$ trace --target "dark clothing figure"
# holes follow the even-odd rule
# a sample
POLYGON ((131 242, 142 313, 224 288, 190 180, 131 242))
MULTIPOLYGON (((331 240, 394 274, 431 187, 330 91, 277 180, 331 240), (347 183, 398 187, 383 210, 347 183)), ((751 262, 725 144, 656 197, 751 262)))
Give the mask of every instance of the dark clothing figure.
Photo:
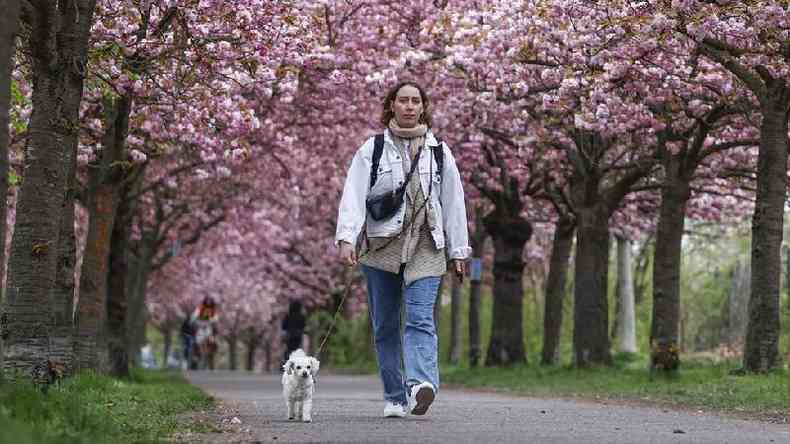
POLYGON ((283 362, 287 361, 290 353, 302 347, 302 337, 305 329, 306 323, 305 317, 302 313, 302 305, 298 302, 291 302, 289 306, 289 312, 283 320, 282 323, 282 329, 285 334, 285 342, 286 348, 283 360, 283 362))
POLYGON ((195 338, 195 334, 194 327, 189 316, 187 316, 182 323, 180 331, 183 349, 184 369, 193 369, 195 338))

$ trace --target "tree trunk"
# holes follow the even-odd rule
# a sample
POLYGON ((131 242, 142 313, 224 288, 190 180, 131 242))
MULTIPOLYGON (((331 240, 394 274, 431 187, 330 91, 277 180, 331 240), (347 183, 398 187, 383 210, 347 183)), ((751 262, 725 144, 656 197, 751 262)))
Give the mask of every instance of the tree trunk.
POLYGON ((230 370, 234 371, 238 369, 238 340, 236 335, 233 334, 228 336, 226 340, 229 348, 229 364, 230 370))
POLYGON ((525 362, 527 361, 523 337, 523 272, 524 265, 522 257, 523 247, 532 235, 532 227, 530 223, 518 216, 503 217, 497 213, 491 213, 485 219, 485 228, 493 240, 495 249, 493 273, 494 277, 494 300, 492 323, 492 330, 485 363, 486 366, 499 366, 525 362))
POLYGON ((264 370, 269 373, 272 369, 272 356, 273 358, 272 349, 272 341, 263 341, 263 347, 265 363, 264 366, 264 370))
POLYGON ((470 294, 468 319, 469 325, 469 362, 471 367, 477 367, 479 363, 482 348, 481 343, 480 319, 481 297, 481 281, 472 281, 470 284, 470 294))
MULTIPOLYGON (((79 141, 79 111, 84 85, 84 77, 78 75, 69 77, 69 87, 64 95, 69 122, 74 122, 74 130, 69 132, 64 140, 66 152, 66 185, 61 215, 56 278, 56 283, 52 296, 52 303, 55 323, 51 339, 53 361, 60 362, 63 366, 65 374, 70 374, 76 366, 76 348, 75 337, 76 329, 74 313, 75 293, 76 288, 75 275, 77 247, 74 229, 75 213, 75 196, 78 186, 77 173, 77 153, 79 141)), ((84 40, 80 45, 85 48, 80 55, 83 61, 87 56, 87 33, 84 40)))
POLYGON ((749 304, 749 318, 744 355, 744 369, 751 372, 765 372, 779 366, 781 362, 779 350, 780 316, 779 305, 784 208, 786 195, 786 182, 788 147, 788 103, 790 99, 790 88, 784 85, 784 80, 775 80, 776 85, 769 85, 769 96, 762 105, 761 141, 759 146, 756 202, 752 222, 752 265, 751 294, 749 304))
MULTIPOLYGON (((8 157, 10 138, 9 130, 11 102, 12 74, 14 63, 14 56, 16 48, 16 42, 20 13, 20 0, 4 0, 1 5, 3 13, 0 17, 0 200, 0 259, 0 283, 5 273, 5 256, 7 207, 6 203, 8 188, 8 157)), ((0 347, 0 360, 3 351, 0 347)), ((2 297, 0 297, 0 303, 2 303, 2 297)))
MULTIPOLYGON (((790 247, 785 246, 784 251, 785 249, 785 290, 787 290, 787 296, 790 301, 790 247)), ((790 303, 786 307, 790 309, 790 303)))
MULTIPOLYGON (((172 328, 165 328, 160 330, 163 337, 163 357, 162 364, 163 368, 167 368, 168 358, 170 355, 172 348, 172 328)), ((128 372, 128 366, 127 369, 128 372)))
POLYGON ((546 285, 544 316, 544 337, 541 363, 545 365, 555 365, 559 363, 560 353, 560 340, 563 315, 563 306, 566 290, 569 261, 575 229, 575 225, 573 221, 567 218, 560 218, 555 227, 549 270, 546 285))
POLYGON ((462 288, 461 282, 455 277, 452 271, 449 274, 451 281, 451 318, 450 349, 449 358, 452 365, 457 365, 461 359, 462 351, 461 318, 462 288))
POLYGON ((577 213, 577 237, 574 280, 574 340, 575 366, 584 367, 594 364, 611 364, 610 342, 608 332, 608 298, 607 294, 609 249, 608 212, 601 204, 579 209, 577 213))
POLYGON ((253 372, 255 368, 255 356, 259 343, 258 338, 254 338, 245 342, 246 346, 246 371, 253 372))
POLYGON ((75 334, 74 311, 75 287, 76 247, 75 224, 75 192, 77 184, 76 175, 76 138, 71 150, 68 175, 68 184, 61 215, 56 277, 56 281, 52 296, 52 305, 55 324, 51 336, 51 349, 52 361, 62 363, 65 375, 71 375, 75 367, 75 334))
POLYGON ((740 260, 736 262, 732 272, 731 287, 727 297, 726 311, 724 314, 724 320, 720 337, 720 344, 726 346, 732 350, 741 350, 744 343, 748 318, 748 302, 750 298, 749 292, 750 288, 750 277, 751 267, 740 260))
POLYGON ((129 265, 128 258, 129 228, 131 220, 131 202, 128 195, 130 190, 129 183, 122 187, 116 216, 117 220, 113 227, 111 238, 111 245, 109 263, 109 286, 107 296, 106 341, 107 351, 109 358, 109 372, 112 376, 125 378, 129 376, 129 358, 126 337, 126 319, 128 311, 128 285, 129 265))
MULTIPOLYGON (((0 196, 1 200, 0 205, 0 283, 2 283, 5 275, 5 266, 6 260, 5 256, 8 184, 8 157, 10 138, 9 130, 11 101, 12 73, 14 62, 15 45, 20 13, 20 0, 7 0, 1 4, 4 14, 0 15, 0 196)), ((0 369, 3 368, 4 355, 3 348, 3 338, 0 334, 0 369)), ((5 304, 5 287, 0 284, 0 307, 5 304)))
POLYGON ((145 304, 145 293, 142 293, 142 303, 139 315, 138 316, 131 325, 133 326, 133 330, 131 332, 133 342, 132 347, 135 356, 140 356, 140 351, 148 342, 146 331, 150 314, 146 305, 145 304))
POLYGON ((617 273, 618 285, 619 316, 618 331, 617 335, 619 343, 618 350, 625 353, 637 353, 635 305, 632 269, 633 265, 631 247, 631 243, 628 239, 618 236, 617 241, 618 275, 617 273))
MULTIPOLYGON (((81 368, 99 369, 99 365, 109 364, 109 357, 105 348, 107 313, 107 297, 110 269, 110 253, 124 175, 119 165, 125 158, 125 146, 131 109, 131 99, 122 96, 107 104, 107 120, 100 163, 92 173, 90 181, 89 215, 90 219, 88 234, 81 273, 78 318, 78 353, 81 368)), ((112 348, 114 353, 118 353, 119 344, 113 343, 112 348)), ((114 333, 117 339, 117 323, 113 322, 114 333)), ((118 307, 112 307, 113 314, 117 314, 118 307)), ((115 283, 114 290, 124 283, 115 283)), ((118 267, 126 267, 121 262, 117 262, 118 267)), ((124 247, 122 241, 119 246, 124 247)))
POLYGON ((117 199, 112 186, 104 184, 98 187, 91 198, 89 226, 81 273, 77 320, 77 351, 79 368, 99 370, 100 361, 106 357, 100 349, 103 339, 103 324, 105 320, 107 279, 109 270, 110 240, 116 210, 115 206, 117 199))
POLYGON ((642 245, 636 258, 635 263, 634 283, 635 295, 635 305, 637 306, 641 304, 648 287, 648 269, 650 265, 650 257, 651 257, 649 249, 651 244, 654 242, 649 237, 642 245))
POLYGON ((690 196, 689 182, 682 170, 681 162, 674 156, 665 163, 666 177, 662 193, 661 205, 654 252, 653 285, 653 306, 650 344, 651 352, 651 370, 661 369, 667 372, 675 371, 679 364, 680 282, 680 274, 682 239, 684 230, 685 212, 687 202, 690 196))
POLYGON ((468 320, 469 336, 469 361, 471 367, 477 367, 481 356, 480 310, 481 304, 481 287, 483 270, 482 269, 483 264, 482 259, 486 236, 481 209, 479 206, 475 208, 475 229, 470 238, 471 244, 475 258, 471 259, 479 261, 481 270, 479 279, 470 278, 470 294, 468 320))
POLYGON ((77 131, 78 123, 73 120, 78 111, 68 107, 79 106, 70 97, 81 97, 81 91, 69 91, 77 84, 81 84, 89 34, 93 19, 95 0, 76 0, 67 7, 58 8, 58 2, 43 2, 31 11, 32 20, 30 51, 33 69, 33 109, 30 119, 23 181, 19 194, 15 229, 9 262, 7 302, 0 318, 0 335, 5 341, 3 366, 7 375, 18 371, 27 376, 35 365, 46 365, 50 357, 50 336, 53 325, 51 298, 55 283, 59 247, 60 217, 65 193, 69 135, 77 131))
POLYGON ((144 233, 140 243, 139 253, 133 265, 132 278, 130 284, 127 319, 126 318, 127 341, 128 353, 134 365, 138 364, 139 351, 143 344, 142 343, 145 336, 145 297, 148 279, 150 275, 152 266, 153 256, 152 246, 153 240, 148 238, 144 233))

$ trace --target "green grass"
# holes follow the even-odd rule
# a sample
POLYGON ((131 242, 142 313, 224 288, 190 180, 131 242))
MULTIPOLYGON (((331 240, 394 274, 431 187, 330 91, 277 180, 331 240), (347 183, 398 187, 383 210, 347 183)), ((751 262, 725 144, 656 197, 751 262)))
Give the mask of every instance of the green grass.
POLYGON ((31 443, 77 443, 160 442, 178 431, 187 431, 190 425, 184 425, 177 420, 177 414, 192 410, 210 407, 214 403, 210 397, 186 381, 178 373, 138 370, 134 370, 131 380, 123 381, 103 376, 84 374, 66 380, 59 386, 52 387, 46 395, 39 392, 27 384, 0 383, 0 443, 26 444, 31 443))
POLYGON ((634 401, 680 406, 690 408, 765 417, 790 417, 790 372, 782 369, 766 375, 733 376, 729 372, 736 367, 730 364, 717 365, 686 363, 676 377, 668 379, 663 377, 650 381, 645 357, 637 356, 632 358, 619 357, 612 368, 576 369, 564 366, 545 367, 535 364, 515 366, 508 368, 489 368, 443 367, 442 378, 444 384, 474 388, 483 388, 512 393, 540 397, 561 397, 634 401))

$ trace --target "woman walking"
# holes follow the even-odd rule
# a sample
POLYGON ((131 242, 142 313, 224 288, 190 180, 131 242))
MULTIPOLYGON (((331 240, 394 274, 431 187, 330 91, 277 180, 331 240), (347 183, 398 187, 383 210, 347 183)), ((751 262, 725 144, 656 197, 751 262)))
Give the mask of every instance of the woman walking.
POLYGON ((369 307, 374 330, 375 345, 386 405, 383 414, 388 417, 404 417, 408 411, 416 415, 424 415, 433 401, 439 386, 437 335, 433 313, 441 276, 446 272, 448 258, 452 270, 462 279, 465 269, 464 260, 470 256, 464 195, 458 170, 451 152, 430 130, 431 121, 428 97, 420 86, 413 82, 403 82, 393 87, 384 100, 381 122, 386 128, 384 134, 371 138, 357 150, 348 172, 339 209, 336 237, 342 261, 350 266, 360 262, 367 281, 369 307), (405 304, 405 327, 401 336, 401 302, 405 304), (358 257, 356 245, 364 226, 365 234, 358 257))

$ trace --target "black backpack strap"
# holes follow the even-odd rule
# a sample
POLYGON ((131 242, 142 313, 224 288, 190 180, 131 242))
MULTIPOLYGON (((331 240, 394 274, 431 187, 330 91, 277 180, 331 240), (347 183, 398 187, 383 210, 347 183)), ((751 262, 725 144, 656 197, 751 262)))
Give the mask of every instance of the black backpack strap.
POLYGON ((370 188, 372 189, 377 179, 378 171, 381 157, 382 157, 384 145, 384 134, 377 134, 374 139, 374 147, 372 157, 372 161, 370 175, 370 188))
POLYGON ((435 160, 437 167, 437 171, 441 178, 443 172, 444 160, 443 143, 442 139, 437 137, 436 139, 438 143, 438 149, 434 149, 433 152, 435 160))

